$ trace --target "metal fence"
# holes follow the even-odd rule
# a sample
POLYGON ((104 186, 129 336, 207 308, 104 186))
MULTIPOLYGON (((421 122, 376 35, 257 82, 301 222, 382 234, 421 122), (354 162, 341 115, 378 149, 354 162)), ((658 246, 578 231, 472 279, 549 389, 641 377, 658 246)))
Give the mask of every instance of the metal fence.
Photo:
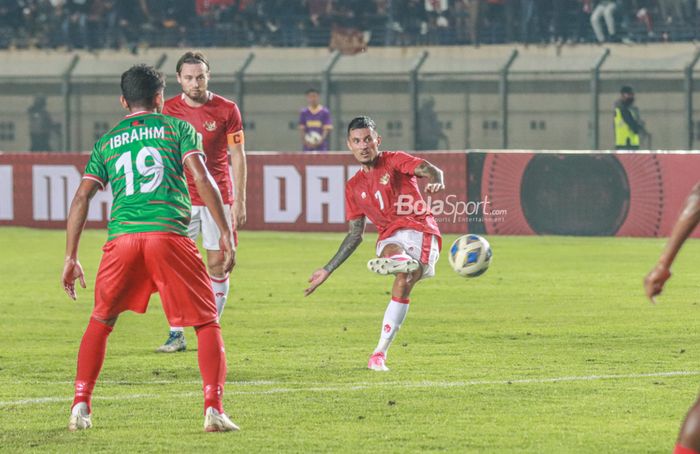
MULTIPOLYGON (((621 85, 632 85, 637 93, 637 103, 654 139, 648 148, 669 149, 691 149, 699 138, 693 74, 700 53, 695 45, 686 43, 639 46, 496 46, 480 47, 380 48, 350 57, 320 49, 216 48, 207 51, 212 67, 211 90, 235 100, 241 108, 247 133, 247 147, 252 150, 299 150, 298 113, 305 103, 304 93, 309 86, 321 90, 323 102, 332 112, 336 131, 332 136, 332 149, 344 150, 344 127, 355 114, 373 115, 385 140, 385 147, 397 149, 496 149, 609 149, 613 146, 612 107, 621 85)), ((32 125, 27 111, 38 96, 44 96, 51 123, 50 147, 54 150, 89 150, 96 139, 122 116, 118 102, 120 74, 132 64, 143 62, 153 64, 168 73, 167 97, 179 93, 173 68, 183 49, 149 49, 137 55, 108 51, 98 53, 4 52, 1 56, 5 63, 0 78, 5 89, 0 95, 0 151, 28 151, 32 125)))

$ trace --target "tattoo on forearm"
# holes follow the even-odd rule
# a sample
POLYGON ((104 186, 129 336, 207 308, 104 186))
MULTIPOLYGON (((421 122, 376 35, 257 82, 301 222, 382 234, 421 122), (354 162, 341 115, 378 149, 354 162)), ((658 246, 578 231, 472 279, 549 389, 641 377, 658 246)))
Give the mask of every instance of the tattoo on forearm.
POLYGON ((349 223, 349 232, 344 239, 337 252, 324 268, 327 272, 331 273, 336 269, 352 254, 362 241, 366 222, 364 217, 352 220, 349 223))
POLYGON ((438 183, 443 184, 443 172, 438 168, 433 165, 427 161, 424 161, 416 167, 414 171, 414 174, 419 177, 428 177, 432 183, 438 183))

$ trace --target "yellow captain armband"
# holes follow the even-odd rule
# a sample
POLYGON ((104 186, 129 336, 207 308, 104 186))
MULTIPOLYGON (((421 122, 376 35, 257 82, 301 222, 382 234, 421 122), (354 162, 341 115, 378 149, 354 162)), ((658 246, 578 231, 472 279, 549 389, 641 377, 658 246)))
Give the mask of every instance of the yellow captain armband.
POLYGON ((234 133, 230 134, 227 135, 227 141, 229 146, 241 145, 245 143, 244 133, 243 130, 241 130, 234 133))

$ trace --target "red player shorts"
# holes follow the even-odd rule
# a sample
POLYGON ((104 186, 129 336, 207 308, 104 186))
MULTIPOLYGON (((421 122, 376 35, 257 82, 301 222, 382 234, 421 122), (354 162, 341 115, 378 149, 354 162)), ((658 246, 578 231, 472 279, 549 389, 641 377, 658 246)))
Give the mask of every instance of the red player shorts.
POLYGON ((217 320, 217 311, 210 280, 201 256, 193 241, 185 236, 164 232, 143 232, 145 233, 124 234, 105 244, 103 248, 103 254, 96 279, 94 317, 102 320, 113 318, 128 310, 145 314, 151 294, 156 292, 160 294, 164 311, 171 326, 199 326, 217 320))

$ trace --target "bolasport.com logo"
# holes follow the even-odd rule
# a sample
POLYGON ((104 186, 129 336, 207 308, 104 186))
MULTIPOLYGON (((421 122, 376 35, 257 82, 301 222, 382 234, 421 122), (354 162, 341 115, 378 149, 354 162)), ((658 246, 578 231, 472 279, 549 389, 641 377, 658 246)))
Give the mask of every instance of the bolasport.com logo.
POLYGON ((416 199, 411 195, 400 195, 395 205, 396 206, 398 215, 419 215, 432 214, 438 222, 450 222, 454 223, 477 222, 503 222, 507 213, 507 209, 494 209, 490 206, 491 202, 487 194, 481 201, 468 201, 460 200, 458 196, 454 194, 447 195, 445 198, 433 199, 431 195, 424 199, 416 199))

